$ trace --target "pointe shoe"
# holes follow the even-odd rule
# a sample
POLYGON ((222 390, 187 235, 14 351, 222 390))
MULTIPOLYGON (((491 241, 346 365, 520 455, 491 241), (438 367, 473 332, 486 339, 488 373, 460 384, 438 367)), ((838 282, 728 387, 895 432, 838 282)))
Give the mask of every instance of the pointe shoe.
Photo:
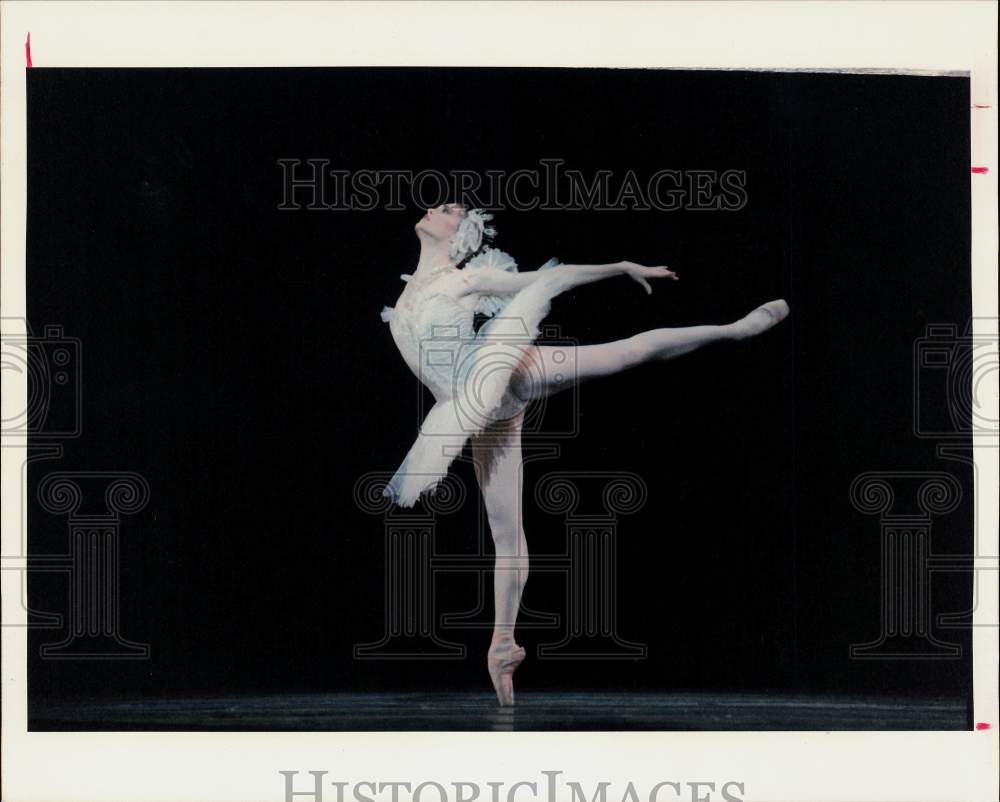
POLYGON ((491 650, 488 656, 488 669, 500 706, 512 706, 514 702, 512 675, 517 668, 526 657, 526 652, 523 647, 516 645, 509 651, 495 651, 491 650))
POLYGON ((751 312, 733 326, 737 339, 742 339, 758 335, 778 324, 788 316, 790 312, 787 302, 783 299, 777 299, 762 305, 751 312))

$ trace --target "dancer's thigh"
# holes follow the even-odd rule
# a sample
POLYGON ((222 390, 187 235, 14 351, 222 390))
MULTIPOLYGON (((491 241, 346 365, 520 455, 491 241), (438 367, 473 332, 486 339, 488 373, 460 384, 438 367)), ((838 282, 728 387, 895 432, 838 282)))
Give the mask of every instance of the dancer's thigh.
POLYGON ((521 497, 523 484, 522 469, 521 438, 523 412, 508 420, 499 422, 482 433, 472 438, 472 452, 477 480, 480 486, 490 523, 495 537, 502 530, 519 531, 521 497))
POLYGON ((539 400, 574 386, 582 381, 616 373, 636 363, 639 358, 639 354, 631 355, 628 350, 629 341, 623 340, 609 343, 579 346, 569 345, 535 345, 528 349, 514 376, 511 389, 518 397, 526 401, 539 400))

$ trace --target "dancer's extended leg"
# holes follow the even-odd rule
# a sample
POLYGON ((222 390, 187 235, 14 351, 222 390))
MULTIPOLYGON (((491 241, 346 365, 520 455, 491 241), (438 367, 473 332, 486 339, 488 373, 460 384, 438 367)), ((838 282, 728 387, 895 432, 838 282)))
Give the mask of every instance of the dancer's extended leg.
POLYGON ((514 632, 521 597, 528 575, 528 552, 521 514, 522 483, 521 432, 522 414, 473 439, 473 454, 477 478, 482 491, 496 553, 494 579, 495 625, 488 657, 488 668, 500 705, 513 705, 512 674, 525 656, 525 650, 514 642, 514 632))
POLYGON ((714 342, 745 339, 764 332, 785 318, 790 310, 784 300, 776 300, 759 307, 740 320, 726 325, 707 325, 649 330, 627 338, 607 343, 572 347, 539 345, 528 349, 521 367, 515 375, 512 386, 513 392, 524 401, 540 399, 588 379, 615 374, 646 362, 672 359, 714 342))

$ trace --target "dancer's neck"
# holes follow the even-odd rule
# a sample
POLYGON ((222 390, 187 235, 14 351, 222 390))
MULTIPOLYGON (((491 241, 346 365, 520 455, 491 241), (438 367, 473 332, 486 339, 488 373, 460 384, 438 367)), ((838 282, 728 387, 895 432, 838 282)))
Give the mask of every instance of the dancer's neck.
POLYGON ((449 255, 450 244, 446 241, 421 238, 421 246, 419 259, 414 276, 425 275, 437 269, 447 266, 455 266, 449 255))

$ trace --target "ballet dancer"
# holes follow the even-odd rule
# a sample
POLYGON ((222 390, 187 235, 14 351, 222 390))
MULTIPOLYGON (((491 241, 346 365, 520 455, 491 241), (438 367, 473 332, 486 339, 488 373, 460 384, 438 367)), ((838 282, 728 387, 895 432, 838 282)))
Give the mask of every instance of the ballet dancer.
POLYGON ((421 247, 415 272, 400 276, 407 283, 394 308, 384 307, 382 316, 404 361, 433 394, 436 401, 421 425, 418 437, 383 492, 401 507, 410 507, 439 483, 467 442, 471 442, 474 469, 483 497, 495 550, 494 583, 495 623, 487 660, 487 668, 500 706, 514 704, 512 675, 525 657, 525 650, 514 641, 515 623, 528 573, 528 550, 522 519, 521 427, 527 405, 588 379, 612 375, 647 362, 672 359, 714 342, 745 339, 760 334, 781 322, 790 312, 785 300, 770 301, 730 324, 652 329, 618 341, 582 346, 548 346, 534 342, 554 296, 577 287, 615 276, 627 276, 651 294, 651 280, 678 278, 667 266, 646 266, 628 261, 590 265, 561 264, 552 259, 535 271, 519 271, 511 256, 484 243, 496 235, 491 214, 456 203, 430 208, 414 227, 421 247), (476 312, 489 318, 476 332, 474 325, 476 312))

